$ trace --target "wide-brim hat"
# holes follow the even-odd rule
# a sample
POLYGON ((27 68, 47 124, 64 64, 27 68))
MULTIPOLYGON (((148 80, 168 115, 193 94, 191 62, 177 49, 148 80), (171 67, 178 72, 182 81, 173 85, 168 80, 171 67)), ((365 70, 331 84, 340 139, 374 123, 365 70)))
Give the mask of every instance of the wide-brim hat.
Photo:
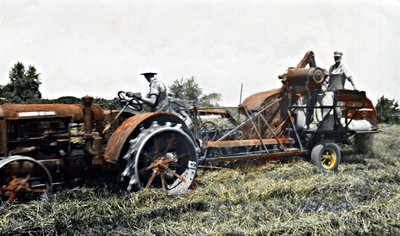
POLYGON ((340 57, 344 54, 342 52, 336 51, 334 53, 334 57, 340 57))
POLYGON ((144 72, 146 73, 141 73, 141 75, 148 76, 146 75, 153 76, 158 74, 154 72, 144 72))

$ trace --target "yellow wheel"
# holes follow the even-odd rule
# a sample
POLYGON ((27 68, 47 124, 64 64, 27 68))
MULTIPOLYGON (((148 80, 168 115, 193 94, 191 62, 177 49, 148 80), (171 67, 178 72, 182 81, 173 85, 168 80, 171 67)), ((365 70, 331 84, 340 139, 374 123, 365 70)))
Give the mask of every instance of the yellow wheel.
POLYGON ((340 149, 338 145, 332 142, 328 141, 323 141, 319 143, 316 144, 312 150, 311 155, 311 160, 320 170, 324 172, 328 172, 336 170, 340 163, 341 158, 340 149))
POLYGON ((321 159, 321 163, 324 168, 324 169, 331 170, 335 165, 337 159, 336 158, 336 154, 333 150, 329 149, 323 152, 320 158, 321 159))

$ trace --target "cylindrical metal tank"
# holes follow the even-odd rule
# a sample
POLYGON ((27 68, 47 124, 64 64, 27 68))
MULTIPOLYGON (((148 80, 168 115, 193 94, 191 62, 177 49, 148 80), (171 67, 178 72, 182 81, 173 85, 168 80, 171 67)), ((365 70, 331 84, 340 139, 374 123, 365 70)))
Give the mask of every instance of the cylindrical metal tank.
MULTIPOLYGON (((61 104, 4 104, 0 106, 0 118, 7 120, 32 119, 42 118, 63 117, 70 117, 73 122, 84 122, 83 105, 61 104)), ((91 108, 93 112, 93 117, 95 122, 100 121, 102 117, 103 112, 100 106, 96 105, 92 105, 91 108)))

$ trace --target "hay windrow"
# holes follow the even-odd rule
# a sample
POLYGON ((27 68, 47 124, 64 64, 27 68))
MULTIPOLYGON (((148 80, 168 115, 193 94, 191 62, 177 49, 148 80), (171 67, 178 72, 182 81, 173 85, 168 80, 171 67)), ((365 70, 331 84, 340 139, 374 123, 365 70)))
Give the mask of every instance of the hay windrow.
POLYGON ((350 149, 343 152, 343 162, 336 173, 321 173, 309 163, 301 160, 287 163, 273 162, 265 166, 245 166, 230 168, 200 170, 195 184, 197 189, 185 195, 177 196, 166 195, 161 191, 142 191, 133 193, 97 186, 82 186, 63 190, 56 193, 49 201, 35 201, 24 203, 13 203, 0 211, 0 234, 23 234, 92 235, 107 234, 130 235, 162 235, 166 234, 189 235, 226 235, 230 234, 241 235, 255 234, 312 235, 349 235, 353 234, 400 235, 400 136, 400 126, 384 126, 381 133, 376 135, 372 153, 365 155, 354 154, 350 149))

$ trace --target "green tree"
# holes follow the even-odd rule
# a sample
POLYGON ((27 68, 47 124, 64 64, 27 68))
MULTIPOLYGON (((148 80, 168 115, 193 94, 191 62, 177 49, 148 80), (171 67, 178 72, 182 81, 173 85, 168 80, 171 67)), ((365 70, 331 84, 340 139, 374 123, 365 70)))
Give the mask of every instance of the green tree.
POLYGON ((30 102, 36 102, 41 100, 41 94, 39 90, 40 83, 40 79, 35 67, 31 66, 26 70, 24 65, 20 62, 17 62, 13 67, 9 73, 10 82, 6 85, 1 87, 0 89, 2 100, 9 102, 17 103, 30 102))
POLYGON ((218 106, 218 102, 221 101, 222 95, 218 93, 203 94, 203 91, 198 84, 193 76, 185 79, 184 78, 178 79, 174 81, 172 85, 169 86, 170 92, 174 97, 178 99, 189 100, 193 100, 197 102, 199 106, 204 107, 213 107, 218 106))
POLYGON ((400 112, 399 108, 399 104, 393 99, 389 99, 382 96, 383 97, 379 98, 375 109, 376 109, 377 114, 379 123, 380 122, 387 123, 392 123, 394 122, 399 123, 400 121, 398 116, 400 112))
POLYGON ((217 107, 219 106, 218 102, 221 101, 222 95, 219 93, 212 93, 204 95, 200 98, 200 103, 202 107, 206 107, 209 108, 213 107, 217 107))
POLYGON ((199 98, 202 94, 203 93, 197 82, 195 80, 194 76, 191 77, 186 79, 183 78, 175 80, 171 86, 169 86, 170 90, 170 93, 175 97, 179 99, 192 100, 198 100, 199 98))
POLYGON ((72 96, 63 96, 53 100, 53 103, 70 104, 82 104, 82 100, 83 99, 72 96))

